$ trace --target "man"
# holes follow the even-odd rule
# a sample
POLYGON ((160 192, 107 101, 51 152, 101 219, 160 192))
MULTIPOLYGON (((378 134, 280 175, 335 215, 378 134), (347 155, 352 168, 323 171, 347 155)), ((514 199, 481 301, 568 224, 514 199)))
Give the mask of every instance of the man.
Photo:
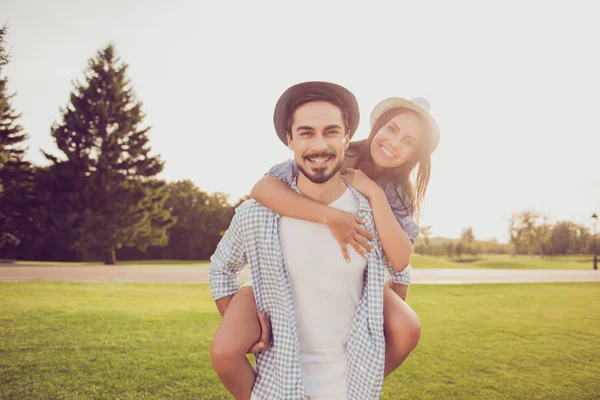
POLYGON ((377 237, 368 201, 362 194, 344 182, 340 175, 345 150, 359 123, 358 105, 354 96, 344 87, 324 82, 306 82, 291 87, 281 96, 276 107, 274 120, 277 133, 293 152, 300 173, 293 188, 309 198, 355 214, 366 222, 364 227, 376 240, 372 243, 375 253, 368 253, 366 260, 351 249, 350 263, 345 261, 333 236, 325 225, 283 217, 253 200, 246 201, 238 208, 229 228, 211 259, 210 280, 213 297, 223 314, 231 298, 239 289, 239 274, 247 262, 250 269, 258 312, 269 314, 272 327, 273 347, 256 356, 256 380, 253 391, 253 399, 342 399, 365 400, 379 398, 383 380, 385 352, 383 325, 383 291, 385 267, 394 275, 394 269, 384 260, 382 249, 377 237))

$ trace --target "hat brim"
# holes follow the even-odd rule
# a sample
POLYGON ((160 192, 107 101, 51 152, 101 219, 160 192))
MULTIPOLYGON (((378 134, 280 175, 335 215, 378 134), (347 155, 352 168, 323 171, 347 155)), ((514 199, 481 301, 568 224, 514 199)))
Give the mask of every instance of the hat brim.
POLYGON ((351 138, 358 128, 360 117, 358 103, 354 95, 347 89, 339 85, 328 82, 313 81, 315 82, 304 82, 293 86, 287 89, 280 97, 275 107, 273 120, 276 132, 281 141, 287 146, 287 129, 286 125, 292 101, 308 93, 313 90, 318 90, 328 92, 334 94, 341 102, 341 107, 348 113, 349 134, 351 138))
POLYGON ((438 147, 440 136, 440 131, 438 125, 428 111, 409 100, 397 97, 391 97, 380 102, 373 110, 370 117, 370 124, 372 128, 377 120, 386 112, 395 108, 406 108, 414 111, 423 117, 428 125, 431 138, 430 154, 438 147))

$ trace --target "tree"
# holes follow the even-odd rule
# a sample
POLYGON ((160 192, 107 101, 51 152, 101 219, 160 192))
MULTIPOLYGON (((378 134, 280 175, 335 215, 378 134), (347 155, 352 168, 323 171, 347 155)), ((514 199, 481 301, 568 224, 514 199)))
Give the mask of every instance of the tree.
POLYGON ((234 212, 232 207, 227 201, 227 196, 220 193, 209 194, 201 190, 190 181, 186 180, 168 183, 168 198, 164 206, 171 214, 177 218, 177 222, 168 229, 169 243, 164 247, 150 247, 145 255, 131 248, 123 248, 118 253, 119 257, 126 259, 170 259, 203 260, 208 259, 214 252, 224 232, 230 224, 234 212))
MULTIPOLYGON (((0 131, 0 171, 9 160, 9 149, 8 147, 14 139, 10 136, 14 136, 14 132, 8 131, 6 129, 6 124, 3 123, 6 118, 5 115, 8 111, 9 116, 8 120, 15 120, 14 115, 12 119, 10 117, 14 114, 9 102, 10 97, 7 93, 7 79, 3 77, 2 71, 3 67, 7 65, 10 60, 4 46, 7 27, 3 25, 0 29, 0 111, 2 127, 0 131)), ((2 181, 0 181, 0 194, 3 190, 2 181)))
POLYGON ((420 244, 417 242, 414 247, 414 253, 422 255, 427 255, 428 253, 428 249, 424 244, 420 244))
POLYGON ((4 75, 3 69, 8 63, 10 58, 5 48, 5 36, 7 32, 7 27, 3 25, 0 29, 0 249, 8 243, 16 245, 25 237, 30 234, 33 222, 28 212, 32 208, 33 194, 32 188, 33 172, 31 164, 25 160, 26 145, 24 144, 28 137, 23 128, 18 122, 21 115, 16 112, 12 106, 11 102, 15 94, 8 94, 8 79, 4 75))
POLYGON ((587 228, 569 221, 559 221, 552 228, 550 233, 549 248, 552 254, 575 254, 584 253, 587 249, 589 241, 591 237, 587 228))
POLYGON ((497 239, 495 238, 493 238, 488 242, 486 252, 488 253, 495 254, 499 254, 503 252, 500 249, 501 246, 499 244, 497 239))
POLYGON ((470 244, 475 241, 475 239, 472 227, 467 227, 462 230, 460 240, 464 242, 466 244, 470 244))
POLYGON ((464 252, 468 254, 473 254, 477 251, 475 251, 474 241, 475 243, 475 238, 472 227, 467 227, 462 230, 461 234, 460 243, 462 243, 464 252))
MULTIPOLYGON (((0 170, 2 170, 2 169, 8 160, 8 155, 6 152, 0 151, 0 170)), ((3 189, 2 182, 0 182, 0 195, 3 191, 3 189)))
POLYGON ((597 244, 595 245, 600 247, 600 233, 596 233, 596 235, 589 234, 588 236, 587 249, 585 252, 589 254, 593 254, 594 252, 594 243, 595 243, 597 244))
POLYGON ((465 252, 465 248, 463 243, 461 242, 459 242, 456 246, 455 250, 456 256, 460 258, 465 252))
POLYGON ((561 221, 556 224, 552 230, 551 235, 551 246, 553 254, 568 254, 573 245, 574 237, 576 234, 573 228, 573 223, 566 221, 561 221))
POLYGON ((430 226, 426 226, 424 227, 420 227, 419 231, 420 235, 423 239, 426 247, 429 247, 430 243, 430 239, 432 232, 432 227, 430 226))
POLYGON ((126 78, 127 66, 116 56, 113 45, 109 45, 89 60, 85 84, 75 82, 68 106, 61 110, 62 120, 52 126, 51 132, 58 148, 64 155, 60 158, 44 152, 52 164, 46 174, 49 181, 44 183, 61 187, 53 203, 62 203, 61 212, 54 219, 54 226, 68 238, 69 246, 84 252, 91 249, 103 251, 105 264, 115 264, 115 250, 124 246, 134 247, 144 250, 151 245, 167 245, 166 231, 176 221, 164 207, 168 195, 166 184, 155 177, 163 170, 164 164, 159 157, 151 155, 148 135, 150 127, 141 127, 143 118, 142 103, 136 100, 130 81, 126 78), (66 184, 58 179, 67 179, 66 184))
POLYGON ((454 256, 456 252, 456 247, 454 243, 450 242, 448 242, 445 249, 446 251, 446 256, 450 258, 454 256))
POLYGON ((546 253, 547 255, 550 245, 550 236, 552 227, 548 222, 548 216, 544 214, 541 214, 540 223, 535 227, 536 242, 539 254, 543 257, 546 253))
POLYGON ((575 228, 576 232, 575 239, 572 250, 572 254, 581 254, 586 253, 590 244, 592 237, 588 228, 582 225, 575 224, 575 228))
POLYGON ((172 258, 182 259, 207 259, 212 255, 224 232, 228 227, 233 216, 233 209, 227 201, 227 196, 220 193, 209 194, 202 191, 190 181, 186 180, 169 184, 169 196, 165 205, 173 215, 177 217, 177 223, 169 229, 170 243, 166 249, 172 258))
POLYGON ((529 210, 513 214, 509 221, 509 228, 510 240, 514 245, 517 253, 525 253, 534 254, 537 252, 543 256, 544 250, 547 246, 547 242, 549 237, 550 227, 548 223, 548 217, 544 214, 529 210))

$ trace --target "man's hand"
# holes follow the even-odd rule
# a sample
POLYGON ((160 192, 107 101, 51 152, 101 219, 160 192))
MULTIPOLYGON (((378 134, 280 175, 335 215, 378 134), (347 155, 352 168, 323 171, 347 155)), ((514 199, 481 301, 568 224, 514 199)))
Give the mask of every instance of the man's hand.
POLYGON ((340 246, 344 259, 349 263, 349 257, 347 245, 351 245, 356 251, 356 252, 367 259, 367 251, 373 252, 373 247, 368 243, 375 238, 365 229, 361 225, 366 224, 363 220, 351 213, 333 208, 331 208, 330 216, 327 220, 327 224, 332 234, 340 246))
POLYGON ((269 350, 271 346, 271 325, 270 318, 267 314, 260 312, 262 313, 258 313, 258 317, 261 327, 261 336, 258 342, 251 347, 248 351, 248 353, 257 353, 269 350))

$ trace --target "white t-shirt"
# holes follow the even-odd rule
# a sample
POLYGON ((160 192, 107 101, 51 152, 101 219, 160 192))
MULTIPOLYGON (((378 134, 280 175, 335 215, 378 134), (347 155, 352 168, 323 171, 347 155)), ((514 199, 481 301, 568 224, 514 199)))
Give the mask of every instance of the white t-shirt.
MULTIPOLYGON (((346 348, 354 314, 362 292, 364 272, 367 264, 365 259, 349 246, 350 263, 345 261, 337 242, 326 225, 281 216, 280 233, 284 259, 290 279, 300 350, 300 361, 306 390, 311 399, 347 399, 346 382, 346 348)), ((356 214, 360 202, 348 188, 344 194, 329 206, 356 214)))

